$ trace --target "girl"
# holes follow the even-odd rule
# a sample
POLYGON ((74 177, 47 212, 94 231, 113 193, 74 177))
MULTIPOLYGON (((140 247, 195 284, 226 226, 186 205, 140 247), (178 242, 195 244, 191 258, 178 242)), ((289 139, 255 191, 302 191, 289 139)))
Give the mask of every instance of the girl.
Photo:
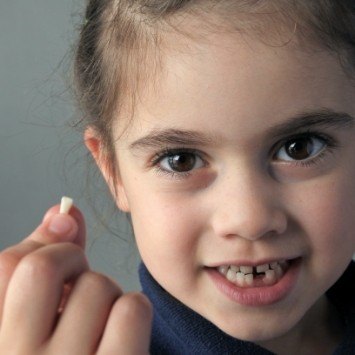
POLYGON ((183 354, 350 354, 355 352, 354 264, 351 260, 355 249, 355 138, 354 68, 355 62, 354 1, 222 0, 218 1, 158 0, 90 0, 87 6, 86 20, 82 28, 75 63, 78 99, 85 114, 83 121, 85 142, 107 182, 119 209, 130 214, 137 244, 142 258, 140 276, 144 293, 123 294, 115 282, 90 270, 83 253, 85 234, 84 220, 78 209, 73 209, 70 216, 59 215, 57 205, 47 213, 41 225, 22 243, 3 252, 0 257, 1 278, 0 287, 0 353, 33 354, 183 354))

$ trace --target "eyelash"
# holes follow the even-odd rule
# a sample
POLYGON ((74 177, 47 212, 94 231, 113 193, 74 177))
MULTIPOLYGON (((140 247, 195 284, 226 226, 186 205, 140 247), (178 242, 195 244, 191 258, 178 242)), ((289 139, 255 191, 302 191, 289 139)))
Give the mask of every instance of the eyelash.
MULTIPOLYGON (((296 167, 307 168, 318 164, 322 162, 327 154, 331 153, 340 146, 337 141, 328 135, 315 131, 307 131, 284 139, 272 148, 273 156, 288 142, 302 138, 305 139, 317 139, 323 142, 324 146, 321 151, 313 158, 292 162, 286 161, 287 163, 296 167)), ((152 159, 150 164, 158 173, 169 177, 173 179, 177 179, 184 180, 192 175, 193 170, 182 172, 169 171, 158 165, 165 158, 184 153, 192 154, 199 157, 205 164, 205 166, 209 164, 202 157, 203 154, 198 150, 189 148, 167 148, 157 153, 152 159)))
POLYGON ((275 154, 288 142, 299 139, 303 138, 304 139, 315 139, 319 140, 323 142, 324 146, 320 152, 316 154, 315 158, 310 158, 303 160, 298 161, 296 160, 292 162, 286 161, 289 164, 291 164, 296 167, 307 168, 318 164, 322 162, 326 155, 333 153, 335 149, 339 148, 339 145, 337 141, 328 135, 315 131, 305 131, 307 132, 300 133, 290 137, 288 137, 282 140, 275 146, 274 150, 275 154))
POLYGON ((184 153, 192 154, 197 156, 207 165, 205 161, 201 156, 202 154, 198 150, 189 148, 167 148, 162 151, 156 154, 151 161, 150 165, 154 167, 158 174, 165 175, 171 178, 176 179, 185 179, 192 175, 192 171, 181 172, 169 171, 164 169, 159 166, 159 163, 165 158, 176 155, 184 153))

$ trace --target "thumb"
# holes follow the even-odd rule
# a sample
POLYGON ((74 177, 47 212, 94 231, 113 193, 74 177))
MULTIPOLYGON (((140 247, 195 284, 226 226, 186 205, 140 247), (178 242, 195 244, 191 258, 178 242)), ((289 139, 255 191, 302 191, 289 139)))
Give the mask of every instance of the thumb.
POLYGON ((80 210, 76 207, 72 206, 68 214, 63 214, 59 213, 60 205, 55 205, 47 211, 41 224, 36 229, 27 239, 33 241, 43 244, 49 244, 57 242, 72 242, 85 249, 86 230, 84 217, 80 210))

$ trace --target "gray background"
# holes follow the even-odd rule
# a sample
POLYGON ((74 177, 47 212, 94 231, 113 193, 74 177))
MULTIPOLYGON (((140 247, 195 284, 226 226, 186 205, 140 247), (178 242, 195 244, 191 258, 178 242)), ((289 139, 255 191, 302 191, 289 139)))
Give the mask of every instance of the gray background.
POLYGON ((87 251, 91 265, 94 270, 108 274, 118 280, 126 291, 139 289, 136 273, 136 266, 139 261, 129 227, 124 218, 117 215, 108 196, 107 191, 98 173, 91 182, 89 190, 86 182, 88 174, 88 159, 86 150, 83 146, 81 135, 67 124, 77 115, 68 85, 70 80, 71 49, 77 35, 76 29, 81 20, 80 15, 83 10, 85 0, 0 0, 0 7, 0 200, 0 223, 1 227, 0 244, 1 249, 18 242, 30 233, 41 220, 45 211, 51 206, 59 202, 61 195, 68 195, 74 198, 76 204, 85 214, 88 226, 88 240, 87 251), (113 231, 105 229, 92 211, 90 196, 94 199, 96 205, 113 231))

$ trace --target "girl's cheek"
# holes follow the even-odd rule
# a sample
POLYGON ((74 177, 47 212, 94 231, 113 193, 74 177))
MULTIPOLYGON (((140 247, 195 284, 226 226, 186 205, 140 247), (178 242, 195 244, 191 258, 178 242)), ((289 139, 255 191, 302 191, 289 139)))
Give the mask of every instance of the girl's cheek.
POLYGON ((176 263, 183 264, 194 258, 188 255, 195 253, 200 238, 203 234, 203 230, 205 223, 197 213, 198 209, 190 205, 179 203, 172 203, 165 200, 156 199, 154 202, 156 203, 155 208, 151 203, 150 207, 132 216, 137 245, 143 261, 159 269, 160 265, 168 265, 172 263, 176 263))
POLYGON ((349 182, 345 180, 337 179, 329 179, 322 184, 315 184, 305 191, 304 196, 305 196, 299 209, 300 213, 299 218, 305 230, 305 234, 314 251, 323 255, 328 255, 324 259, 324 263, 328 262, 327 258, 331 256, 335 259, 339 253, 338 257, 345 259, 347 256, 347 249, 351 249, 351 245, 354 245, 355 239, 353 232, 355 226, 354 201, 354 192, 350 190, 349 182))
POLYGON ((144 226, 146 233, 159 231, 159 236, 180 234, 183 230, 191 228, 198 209, 199 205, 195 198, 186 194, 178 194, 174 192, 158 191, 160 192, 146 193, 144 199, 132 201, 132 218, 135 225, 144 226))

